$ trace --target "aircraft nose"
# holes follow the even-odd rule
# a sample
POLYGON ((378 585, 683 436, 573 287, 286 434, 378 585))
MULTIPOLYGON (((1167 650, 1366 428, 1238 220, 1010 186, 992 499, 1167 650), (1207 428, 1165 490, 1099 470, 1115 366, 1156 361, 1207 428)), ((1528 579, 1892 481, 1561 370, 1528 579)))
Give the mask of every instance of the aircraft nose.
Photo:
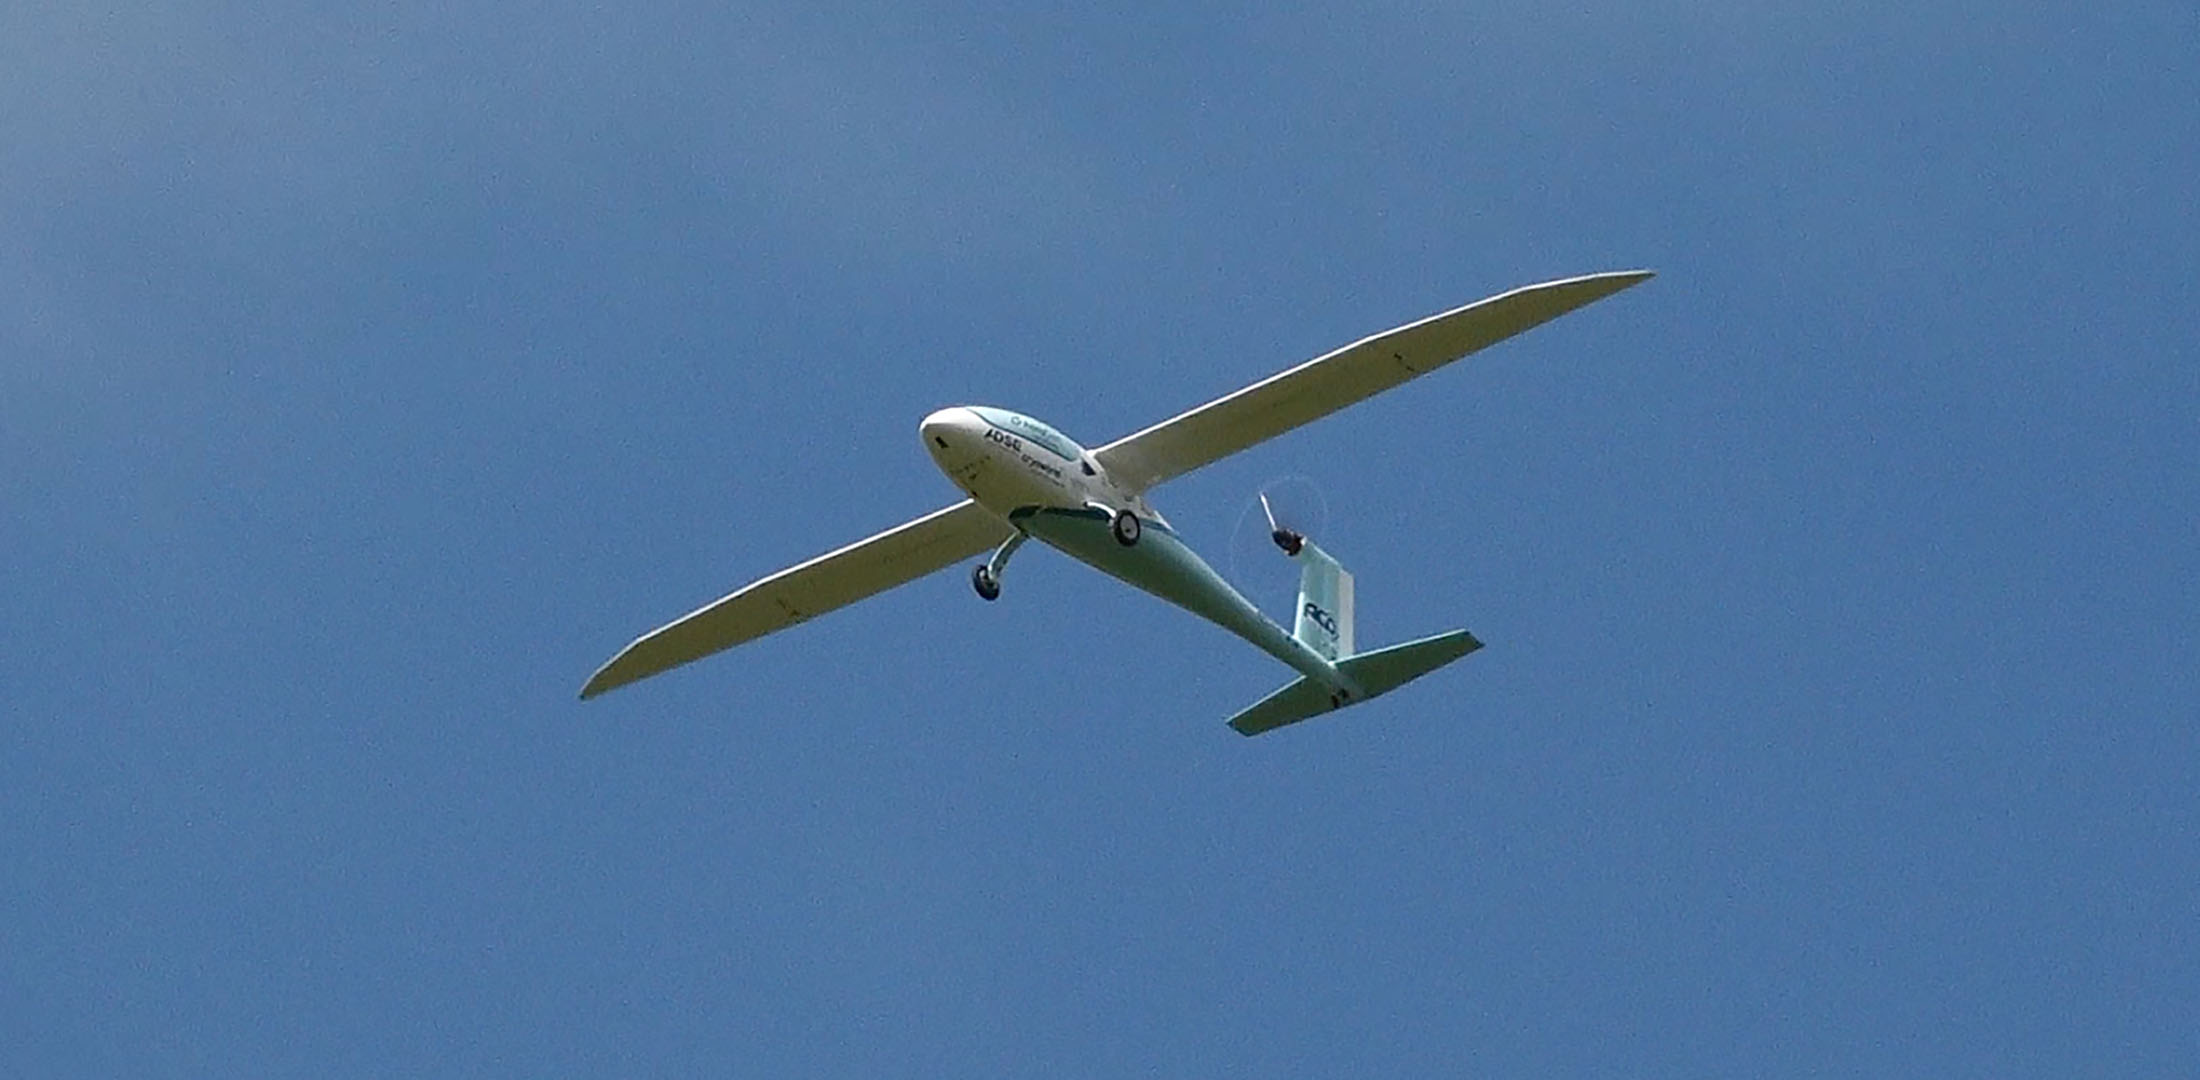
POLYGON ((957 448, 975 418, 967 410, 959 406, 939 410, 927 416, 920 424, 920 434, 928 451, 936 457, 943 453, 957 448))

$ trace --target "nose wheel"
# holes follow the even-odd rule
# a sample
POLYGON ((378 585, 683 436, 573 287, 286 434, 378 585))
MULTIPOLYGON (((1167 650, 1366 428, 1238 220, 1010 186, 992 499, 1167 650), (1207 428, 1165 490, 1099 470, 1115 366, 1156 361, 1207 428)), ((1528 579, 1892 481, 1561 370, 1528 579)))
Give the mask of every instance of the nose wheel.
POLYGON ((1001 591, 999 583, 986 564, 979 564, 973 568, 972 581, 974 589, 981 598, 990 602, 998 599, 1001 591))
POLYGON ((1127 509, 1116 511, 1112 520, 1111 529, 1114 538, 1121 546, 1128 547, 1136 545, 1142 533, 1142 526, 1140 520, 1135 513, 1127 509))

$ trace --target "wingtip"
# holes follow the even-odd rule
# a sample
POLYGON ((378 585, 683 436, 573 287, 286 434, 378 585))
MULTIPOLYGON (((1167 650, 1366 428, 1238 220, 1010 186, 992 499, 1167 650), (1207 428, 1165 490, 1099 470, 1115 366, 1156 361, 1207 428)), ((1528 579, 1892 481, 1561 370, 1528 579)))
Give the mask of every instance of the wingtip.
POLYGON ((606 665, 605 669, 597 672, 584 684, 579 693, 579 699, 584 701, 593 699, 635 681, 635 677, 629 674, 611 672, 611 665, 606 665))
POLYGON ((1577 301, 1576 306, 1623 291, 1656 276, 1656 272, 1646 268, 1595 272, 1522 287, 1505 296, 1531 292, 1548 292, 1590 299, 1577 301))
POLYGON ((591 675, 581 688, 578 695, 579 700, 586 701, 618 687, 628 680, 610 678, 610 674, 619 659, 615 657, 612 661, 606 663, 591 675))
POLYGON ((1611 271, 1592 274, 1575 279, 1573 284, 1582 287, 1585 295, 1600 299, 1628 290, 1656 276, 1656 271, 1645 268, 1611 271))

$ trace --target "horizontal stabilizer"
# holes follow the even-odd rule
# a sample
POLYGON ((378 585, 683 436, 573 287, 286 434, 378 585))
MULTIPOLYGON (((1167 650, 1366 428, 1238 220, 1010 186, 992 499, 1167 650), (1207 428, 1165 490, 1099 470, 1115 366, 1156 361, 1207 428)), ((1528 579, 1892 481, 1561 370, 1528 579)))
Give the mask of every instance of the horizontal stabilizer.
POLYGON ((1330 687, 1303 676, 1234 716, 1228 726, 1249 737, 1373 698, 1482 648, 1482 644, 1466 630, 1458 630, 1353 656, 1337 663, 1337 669, 1363 689, 1363 697, 1335 705, 1330 687))

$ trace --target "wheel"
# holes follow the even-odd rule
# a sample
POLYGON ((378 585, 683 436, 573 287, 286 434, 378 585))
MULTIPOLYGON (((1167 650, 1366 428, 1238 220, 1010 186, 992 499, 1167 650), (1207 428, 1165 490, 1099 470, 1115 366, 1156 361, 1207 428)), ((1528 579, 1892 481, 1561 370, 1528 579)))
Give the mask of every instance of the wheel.
POLYGON ((1112 521, 1112 532, 1116 541, 1123 546, 1128 547, 1136 545, 1142 533, 1141 522, 1135 513, 1126 509, 1117 512, 1112 521))
POLYGON ((980 564, 973 568, 972 583, 975 590, 980 597, 988 602, 997 600, 1000 595, 1000 585, 990 572, 985 564, 980 564))

